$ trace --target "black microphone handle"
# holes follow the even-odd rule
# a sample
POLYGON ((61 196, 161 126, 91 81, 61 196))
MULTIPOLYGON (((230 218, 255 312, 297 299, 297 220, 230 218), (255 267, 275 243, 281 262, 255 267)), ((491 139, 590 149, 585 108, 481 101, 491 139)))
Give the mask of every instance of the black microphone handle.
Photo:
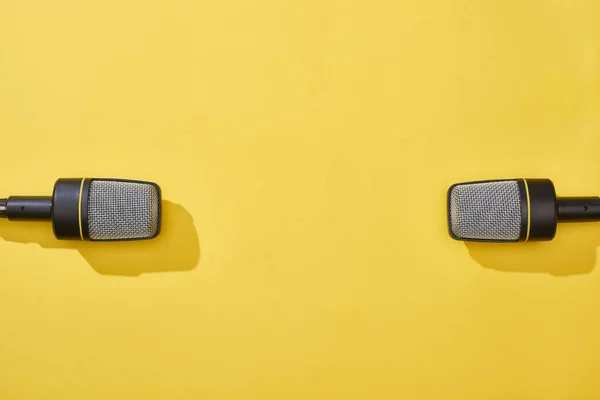
POLYGON ((557 199, 557 204, 558 222, 600 222, 600 197, 563 197, 557 199))
POLYGON ((33 221, 48 221, 52 219, 52 196, 12 196, 7 199, 0 199, 0 218, 7 218, 12 221, 26 220, 33 221))

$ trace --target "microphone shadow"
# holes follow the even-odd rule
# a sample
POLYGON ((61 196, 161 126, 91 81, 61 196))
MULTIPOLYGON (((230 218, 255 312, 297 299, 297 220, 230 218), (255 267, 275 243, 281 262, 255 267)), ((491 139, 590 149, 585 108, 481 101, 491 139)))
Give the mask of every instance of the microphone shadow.
POLYGON ((196 267, 200 258, 199 240, 191 214, 182 205, 162 200, 162 221, 161 233, 155 239, 138 241, 108 242, 92 242, 60 241, 55 239, 50 222, 11 222, 7 220, 0 220, 0 237, 6 241, 27 244, 33 243, 48 249, 66 249, 78 251, 92 268, 100 274, 105 275, 136 276, 147 273, 190 271, 196 267))
POLYGON ((584 223, 564 223, 559 225, 555 239, 547 242, 510 243, 490 243, 464 242, 472 258, 483 267, 503 272, 544 273, 559 277, 587 274, 594 269, 596 262, 597 248, 600 244, 600 224, 584 223))

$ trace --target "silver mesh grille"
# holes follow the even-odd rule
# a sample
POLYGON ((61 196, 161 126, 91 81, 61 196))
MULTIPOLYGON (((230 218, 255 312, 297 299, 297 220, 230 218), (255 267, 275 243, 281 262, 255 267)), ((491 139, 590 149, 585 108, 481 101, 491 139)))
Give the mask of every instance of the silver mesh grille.
POLYGON ((92 180, 89 191, 88 210, 89 235, 92 240, 116 240, 141 239, 153 237, 158 232, 159 216, 159 194, 157 189, 153 184, 122 181, 92 180))
POLYGON ((521 206, 519 186, 516 180, 509 181, 498 181, 482 183, 461 184, 454 187, 450 194, 450 227, 454 235, 459 239, 471 239, 505 241, 515 241, 519 239, 521 228, 521 206))

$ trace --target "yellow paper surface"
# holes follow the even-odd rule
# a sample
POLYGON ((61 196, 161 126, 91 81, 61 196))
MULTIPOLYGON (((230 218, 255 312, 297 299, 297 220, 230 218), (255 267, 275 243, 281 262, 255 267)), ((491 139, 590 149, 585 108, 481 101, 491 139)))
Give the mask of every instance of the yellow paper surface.
POLYGON ((448 238, 446 218, 446 189, 457 181, 519 177, 552 179, 561 195, 600 195, 600 2, 593 0, 268 1, 0 0, 0 196, 48 194, 59 177, 110 177, 149 180, 161 184, 165 201, 163 233, 158 240, 141 243, 97 244, 55 241, 49 224, 0 221, 0 399, 203 399, 328 399, 600 399, 600 279, 596 257, 600 239, 600 224, 561 225, 553 242, 521 245, 466 245, 448 238))

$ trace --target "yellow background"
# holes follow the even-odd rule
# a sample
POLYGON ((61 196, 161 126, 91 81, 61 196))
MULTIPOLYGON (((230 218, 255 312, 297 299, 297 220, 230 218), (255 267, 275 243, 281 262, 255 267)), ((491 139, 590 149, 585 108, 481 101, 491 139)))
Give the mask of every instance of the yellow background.
POLYGON ((0 157, 2 194, 49 194, 58 177, 117 177, 157 181, 165 198, 164 231, 159 239, 147 243, 84 244, 55 241, 48 224, 0 223, 0 399, 600 399, 600 274, 596 257, 600 239, 600 225, 589 224, 560 227, 555 242, 520 245, 466 245, 447 236, 445 197, 451 183, 476 179, 548 177, 554 181, 560 195, 600 195, 600 3, 596 0, 248 1, 67 1, 0 0, 0 157))

